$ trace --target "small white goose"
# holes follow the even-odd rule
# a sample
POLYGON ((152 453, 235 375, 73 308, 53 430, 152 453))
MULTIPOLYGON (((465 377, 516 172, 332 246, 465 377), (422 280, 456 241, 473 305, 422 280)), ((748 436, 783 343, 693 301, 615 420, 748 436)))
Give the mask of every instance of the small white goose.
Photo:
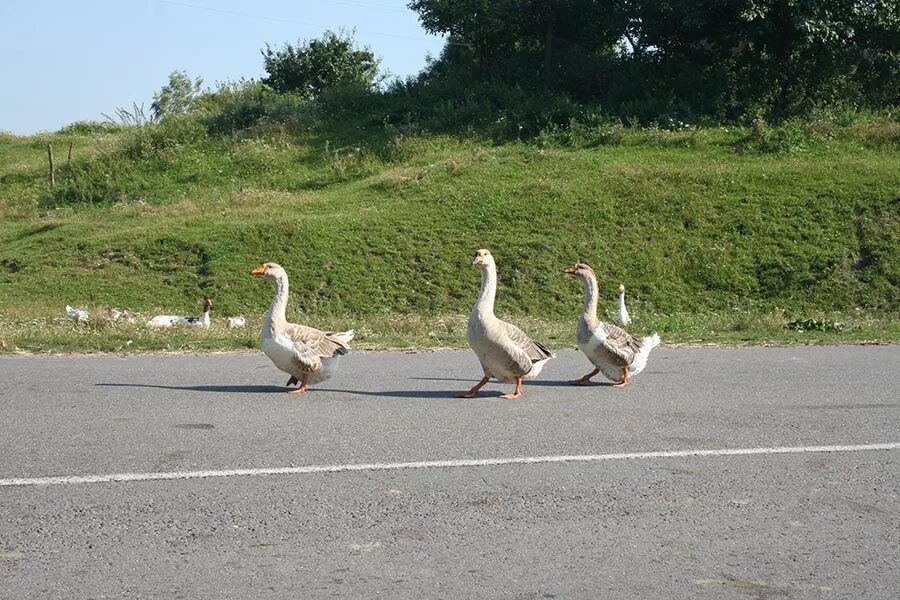
POLYGON ((555 356, 546 346, 529 338, 525 333, 513 325, 497 318, 494 314, 494 306, 497 283, 496 265, 490 252, 484 248, 475 252, 472 264, 481 270, 482 279, 480 292, 469 318, 467 332, 468 342, 480 361, 484 375, 480 382, 466 392, 457 396, 464 398, 474 398, 480 389, 493 377, 505 383, 515 383, 515 390, 500 397, 506 399, 515 399, 522 396, 522 378, 532 378, 538 375, 546 362, 555 356))
POLYGON ((618 290, 618 302, 617 321, 622 326, 630 325, 631 321, 625 302, 625 288, 623 284, 620 284, 618 290))
POLYGON ((349 352, 349 344, 355 335, 353 330, 338 333, 326 332, 310 327, 286 322, 286 307, 289 294, 288 276, 283 268, 275 263, 265 263, 250 272, 255 277, 265 278, 275 284, 275 292, 271 305, 264 318, 261 334, 262 350, 279 369, 291 375, 287 386, 300 382, 300 386, 288 393, 305 393, 308 385, 320 382, 332 376, 336 370, 339 358, 349 352))
POLYGON ((586 385, 593 376, 600 372, 610 380, 616 382, 614 387, 623 387, 629 384, 631 377, 638 374, 645 368, 650 352, 661 342, 657 333, 639 340, 613 324, 600 321, 597 317, 598 289, 596 277, 591 267, 583 263, 576 263, 573 267, 565 269, 565 273, 583 280, 585 293, 583 312, 579 318, 576 331, 578 347, 596 367, 593 371, 576 380, 568 382, 574 385, 586 385))
POLYGON ((246 323, 245 317, 242 314, 237 316, 233 316, 228 318, 227 323, 227 327, 230 329, 241 328, 245 327, 246 323))
POLYGON ((160 328, 167 328, 175 325, 202 328, 208 328, 210 325, 210 312, 213 302, 208 296, 203 299, 203 313, 199 316, 186 316, 158 315, 149 320, 147 324, 149 327, 160 328))

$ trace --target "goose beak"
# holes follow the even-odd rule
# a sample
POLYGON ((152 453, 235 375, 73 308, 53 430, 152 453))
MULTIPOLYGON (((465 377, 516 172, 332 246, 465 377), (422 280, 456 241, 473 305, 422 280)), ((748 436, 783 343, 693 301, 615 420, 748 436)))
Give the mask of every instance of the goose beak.
POLYGON ((474 266, 478 266, 483 264, 483 258, 480 256, 475 256, 472 262, 473 267, 474 266))
POLYGON ((569 275, 573 275, 576 273, 576 269, 574 267, 570 267, 563 270, 564 273, 569 275))
POLYGON ((251 271, 251 275, 256 277, 260 277, 264 276, 265 272, 265 267, 261 265, 251 271))

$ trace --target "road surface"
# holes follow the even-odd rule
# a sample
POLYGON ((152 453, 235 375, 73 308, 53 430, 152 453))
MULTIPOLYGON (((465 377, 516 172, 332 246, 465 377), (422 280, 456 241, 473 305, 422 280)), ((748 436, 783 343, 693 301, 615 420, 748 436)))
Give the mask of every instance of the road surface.
POLYGON ((683 599, 760 598, 897 599, 900 588, 900 346, 730 349, 658 349, 629 388, 566 386, 591 367, 580 353, 562 350, 518 401, 497 398, 513 386, 491 383, 476 400, 454 399, 481 376, 471 352, 351 353, 337 376, 302 396, 283 394, 284 376, 262 354, 0 358, 0 598, 448 598, 650 598, 683 599))

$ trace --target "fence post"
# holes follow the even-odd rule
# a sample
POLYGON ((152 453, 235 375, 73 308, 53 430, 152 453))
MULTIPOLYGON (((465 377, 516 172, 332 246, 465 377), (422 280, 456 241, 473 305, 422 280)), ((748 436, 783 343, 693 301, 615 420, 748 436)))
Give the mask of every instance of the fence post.
POLYGON ((48 144, 49 173, 49 177, 50 187, 54 187, 55 183, 55 169, 53 157, 53 153, 52 144, 48 144))

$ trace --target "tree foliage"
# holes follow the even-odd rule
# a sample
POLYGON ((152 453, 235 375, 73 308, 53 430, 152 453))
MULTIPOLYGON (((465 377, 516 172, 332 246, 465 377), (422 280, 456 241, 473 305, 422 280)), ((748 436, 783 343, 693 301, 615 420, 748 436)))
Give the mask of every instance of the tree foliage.
POLYGON ((698 91, 726 97, 732 106, 754 103, 776 115, 799 114, 821 104, 840 102, 857 103, 865 96, 897 96, 896 84, 883 75, 873 77, 873 70, 885 69, 891 51, 900 50, 897 36, 900 32, 899 4, 878 0, 668 0, 664 2, 636 1, 627 32, 637 40, 636 56, 653 63, 670 67, 687 76, 674 90, 688 96, 696 96, 698 91), (706 77, 712 70, 718 77, 706 77))
POLYGON ((309 98, 317 98, 326 90, 338 87, 349 87, 368 90, 373 89, 377 80, 379 62, 369 48, 357 49, 350 34, 326 31, 321 38, 300 42, 296 45, 286 44, 280 48, 274 48, 268 45, 262 52, 264 59, 264 68, 268 75, 262 82, 280 92, 293 92, 309 98))
POLYGON ((192 108, 203 83, 202 78, 191 79, 186 72, 176 70, 170 74, 168 83, 155 93, 151 107, 151 113, 154 120, 159 121, 167 117, 185 114, 192 108))
POLYGON ((598 101, 627 115, 630 111, 652 115, 667 111, 687 116, 707 115, 730 120, 757 113, 780 117, 802 114, 820 106, 832 104, 885 106, 900 103, 900 4, 895 0, 414 0, 409 3, 428 32, 448 35, 449 43, 467 47, 469 51, 446 52, 430 68, 437 72, 496 81, 524 87, 537 86, 581 100, 598 101))
POLYGON ((623 13, 617 9, 617 0, 572 0, 568 2, 536 0, 413 0, 408 7, 419 12, 423 27, 431 33, 449 35, 451 44, 469 46, 473 52, 473 57, 481 72, 491 74, 506 70, 508 75, 524 80, 535 80, 549 86, 568 77, 584 80, 585 74, 577 69, 586 67, 578 57, 610 53, 624 28, 623 13))

